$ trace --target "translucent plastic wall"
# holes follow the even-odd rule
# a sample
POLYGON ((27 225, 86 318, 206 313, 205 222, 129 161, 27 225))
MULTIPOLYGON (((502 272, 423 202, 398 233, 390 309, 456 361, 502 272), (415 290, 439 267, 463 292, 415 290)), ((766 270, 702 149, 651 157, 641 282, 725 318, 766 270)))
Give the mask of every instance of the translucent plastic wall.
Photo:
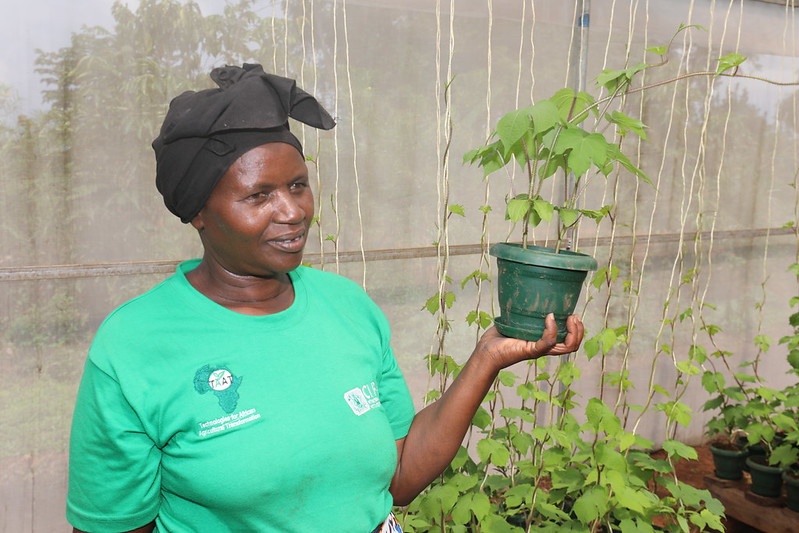
MULTIPOLYGON (((582 223, 574 246, 591 254, 613 275, 611 282, 588 286, 580 308, 590 337, 606 327, 628 327, 628 340, 609 354, 591 359, 576 354, 583 377, 577 388, 583 400, 600 395, 612 405, 620 393, 605 376, 624 369, 636 386, 623 394, 644 405, 657 384, 694 408, 694 422, 687 427, 667 423, 660 411, 627 418, 638 432, 657 442, 671 432, 689 444, 702 441, 704 391, 676 368, 692 344, 701 343, 708 323, 721 327, 714 340, 734 364, 757 358, 756 334, 776 340, 760 357, 760 371, 777 387, 786 384, 784 349, 775 342, 788 331, 788 298, 796 293, 796 278, 786 270, 796 257, 797 91, 797 28, 794 8, 762 1, 658 0, 572 2, 527 0, 330 0, 193 2, 144 1, 98 5, 109 23, 80 22, 64 46, 32 51, 35 33, 63 29, 59 20, 8 30, 16 39, 6 55, 32 58, 21 71, 0 70, 0 301, 0 425, 6 432, 0 448, 0 531, 66 531, 63 509, 70 416, 85 355, 97 326, 113 308, 165 278, 179 261, 201 254, 196 234, 166 211, 154 186, 154 161, 150 147, 170 98, 185 90, 211 87, 207 74, 213 66, 258 62, 315 94, 338 120, 335 131, 320 133, 294 126, 311 157, 319 220, 307 261, 362 282, 392 322, 395 350, 420 408, 426 391, 439 385, 425 369, 425 355, 438 351, 463 362, 481 331, 465 319, 475 309, 494 315, 492 284, 460 283, 478 268, 491 274, 494 261, 485 254, 487 243, 506 240, 511 229, 504 217, 504 196, 525 190, 520 177, 498 172, 484 182, 480 169, 461 164, 464 152, 482 144, 500 116, 567 86, 595 92, 594 77, 603 70, 669 62, 638 77, 633 87, 653 86, 627 96, 622 108, 648 125, 646 142, 627 137, 623 146, 654 183, 652 187, 619 173, 593 179, 586 201, 615 206, 611 220, 582 223), (735 76, 714 76, 720 58, 735 52, 747 57, 735 76), (449 290, 457 297, 451 308, 431 314, 424 306, 430 297, 449 290), (675 37, 667 57, 645 49, 666 46, 675 37)), ((540 229, 535 237, 543 243, 550 235, 540 229)))

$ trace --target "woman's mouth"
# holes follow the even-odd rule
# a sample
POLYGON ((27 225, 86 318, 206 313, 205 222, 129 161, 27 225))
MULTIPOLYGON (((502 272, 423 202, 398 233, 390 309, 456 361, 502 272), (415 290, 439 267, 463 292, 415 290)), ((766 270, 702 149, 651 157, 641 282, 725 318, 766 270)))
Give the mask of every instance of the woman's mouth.
POLYGON ((294 236, 287 236, 284 238, 271 239, 267 241, 269 245, 282 251, 290 253, 295 253, 300 252, 303 250, 305 242, 305 232, 294 236))

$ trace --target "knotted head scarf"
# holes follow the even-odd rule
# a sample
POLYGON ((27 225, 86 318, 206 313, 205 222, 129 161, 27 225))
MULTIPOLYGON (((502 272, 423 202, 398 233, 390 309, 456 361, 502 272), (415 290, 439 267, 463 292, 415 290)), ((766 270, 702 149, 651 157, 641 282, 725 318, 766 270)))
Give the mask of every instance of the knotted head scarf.
POLYGON ((185 223, 190 222, 203 207, 219 179, 239 157, 254 147, 271 142, 284 142, 292 145, 302 154, 301 142, 289 131, 288 117, 320 129, 329 130, 335 126, 335 121, 314 97, 299 88, 294 80, 263 72, 261 65, 244 63, 243 67, 227 66, 214 69, 210 75, 220 88, 197 91, 186 91, 172 100, 159 134, 152 144, 156 158, 156 185, 168 209, 185 223))

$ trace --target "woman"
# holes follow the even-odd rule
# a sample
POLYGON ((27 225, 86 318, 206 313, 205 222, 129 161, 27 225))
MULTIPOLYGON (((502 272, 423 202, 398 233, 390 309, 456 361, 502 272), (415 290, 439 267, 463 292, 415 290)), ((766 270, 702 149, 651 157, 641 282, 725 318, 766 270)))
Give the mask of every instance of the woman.
POLYGON ((387 320, 359 286, 339 276, 299 265, 315 208, 301 145, 288 129, 288 116, 318 128, 331 129, 335 123, 316 100, 287 79, 264 73, 259 64, 215 69, 211 75, 221 88, 183 94, 172 101, 159 137, 153 142, 157 163, 157 185, 168 208, 198 231, 204 250, 202 259, 183 263, 172 277, 113 312, 100 327, 87 359, 73 419, 67 516, 77 532, 163 531, 342 532, 397 531, 390 507, 407 504, 451 463, 477 409, 501 369, 522 360, 577 350, 584 328, 576 316, 569 317, 567 341, 556 345, 556 325, 550 316, 542 340, 531 342, 505 338, 492 328, 486 331, 457 379, 438 401, 415 414, 408 390, 391 350, 387 320))

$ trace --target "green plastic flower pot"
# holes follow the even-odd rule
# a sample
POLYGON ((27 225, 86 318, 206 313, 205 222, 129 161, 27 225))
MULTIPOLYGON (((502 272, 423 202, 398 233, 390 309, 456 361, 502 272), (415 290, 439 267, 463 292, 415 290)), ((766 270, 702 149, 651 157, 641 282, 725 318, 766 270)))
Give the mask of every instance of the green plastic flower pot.
POLYGON ((748 456, 745 463, 749 466, 751 478, 751 488, 752 492, 758 495, 771 498, 777 498, 781 496, 782 490, 782 469, 774 466, 768 465, 765 456, 748 456))
POLYGON ((799 473, 787 470, 782 473, 782 478, 785 484, 786 490, 786 507, 792 511, 799 512, 799 473))
POLYGON ((497 258, 498 281, 497 286, 500 314, 494 321, 499 332, 506 336, 533 341, 539 340, 543 334, 545 317, 550 313, 554 314, 558 330, 558 342, 563 342, 566 336, 566 320, 574 311, 588 271, 596 270, 597 264, 595 259, 585 254, 563 250, 557 253, 551 248, 532 246, 525 248, 518 244, 508 243, 498 243, 491 246, 489 253, 497 258))
POLYGON ((708 447, 712 455, 714 463, 714 474, 718 479, 733 480, 738 480, 742 478, 744 464, 748 454, 747 450, 743 450, 719 448, 712 445, 708 447))

